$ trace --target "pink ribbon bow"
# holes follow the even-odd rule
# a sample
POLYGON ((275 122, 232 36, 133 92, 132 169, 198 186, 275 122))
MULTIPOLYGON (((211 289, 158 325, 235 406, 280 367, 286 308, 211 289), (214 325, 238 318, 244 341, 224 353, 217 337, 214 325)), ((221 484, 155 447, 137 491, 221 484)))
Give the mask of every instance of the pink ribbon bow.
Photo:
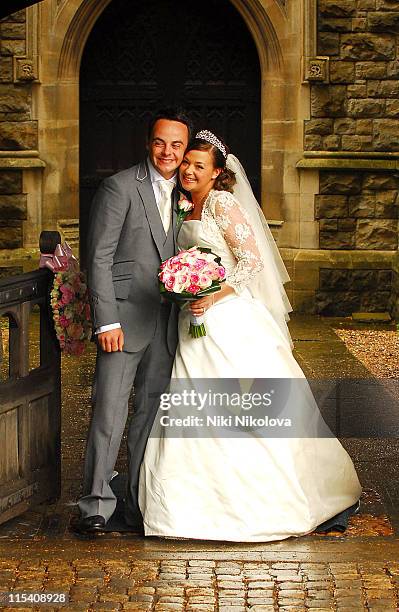
POLYGON ((54 254, 41 254, 39 265, 40 268, 46 267, 52 271, 53 273, 70 270, 78 270, 78 262, 72 252, 71 248, 66 241, 62 244, 57 244, 54 254))

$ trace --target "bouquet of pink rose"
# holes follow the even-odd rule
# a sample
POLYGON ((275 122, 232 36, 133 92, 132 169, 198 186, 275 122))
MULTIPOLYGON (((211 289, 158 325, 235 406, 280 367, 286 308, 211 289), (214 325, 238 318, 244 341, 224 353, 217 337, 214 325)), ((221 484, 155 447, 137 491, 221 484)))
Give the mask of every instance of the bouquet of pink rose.
MULTIPOLYGON (((220 258, 207 248, 194 246, 187 250, 181 251, 161 264, 159 275, 160 283, 160 292, 166 298, 176 302, 186 302, 193 301, 220 290, 221 284, 225 279, 225 269, 220 263, 220 258)), ((204 317, 196 317, 191 314, 189 333, 194 339, 207 335, 204 323, 204 317)))

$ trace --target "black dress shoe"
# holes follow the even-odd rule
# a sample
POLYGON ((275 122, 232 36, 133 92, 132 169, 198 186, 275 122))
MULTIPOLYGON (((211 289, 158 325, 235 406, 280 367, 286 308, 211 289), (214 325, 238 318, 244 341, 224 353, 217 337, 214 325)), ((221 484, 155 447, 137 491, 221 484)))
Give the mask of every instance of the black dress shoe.
POLYGON ((78 533, 87 534, 103 532, 106 524, 106 521, 104 517, 100 515, 94 515, 86 518, 82 518, 73 525, 74 530, 78 532, 78 533))
POLYGON ((144 528, 143 521, 141 515, 139 516, 135 516, 134 518, 128 517, 125 514, 125 523, 130 533, 135 533, 140 535, 144 535, 144 528))
POLYGON ((144 526, 142 522, 140 523, 133 523, 135 524, 130 523, 126 523, 128 532, 131 533, 139 535, 144 535, 144 526))

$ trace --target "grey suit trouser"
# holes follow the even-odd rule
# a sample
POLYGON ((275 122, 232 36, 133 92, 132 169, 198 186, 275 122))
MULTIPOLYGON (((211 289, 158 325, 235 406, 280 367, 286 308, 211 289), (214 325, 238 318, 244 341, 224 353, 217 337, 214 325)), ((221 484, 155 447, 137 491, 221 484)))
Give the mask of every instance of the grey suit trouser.
POLYGON ((167 346, 167 330, 170 311, 170 305, 161 306, 154 336, 148 345, 137 352, 116 352, 108 353, 98 349, 93 389, 93 409, 88 436, 84 468, 83 493, 78 503, 82 518, 101 514, 108 521, 116 508, 116 497, 109 485, 117 458, 128 414, 128 403, 133 384, 134 384, 134 410, 130 423, 127 437, 129 470, 126 503, 126 519, 133 524, 137 523, 141 517, 137 500, 139 472, 146 445, 159 404, 159 397, 169 383, 174 358, 169 352, 167 346))

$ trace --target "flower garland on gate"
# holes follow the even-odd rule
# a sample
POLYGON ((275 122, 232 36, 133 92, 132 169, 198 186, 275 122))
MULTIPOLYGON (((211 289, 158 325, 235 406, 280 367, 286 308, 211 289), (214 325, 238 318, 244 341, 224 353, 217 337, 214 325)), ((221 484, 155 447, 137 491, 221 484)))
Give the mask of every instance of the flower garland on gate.
POLYGON ((92 331, 87 287, 83 273, 75 271, 56 272, 54 279, 53 287, 51 291, 51 305, 53 313, 53 319, 56 333, 61 349, 65 354, 80 355, 85 351, 85 342, 91 338, 92 331))
POLYGON ((87 284, 83 273, 79 271, 77 260, 73 255, 69 246, 66 242, 62 245, 57 245, 54 255, 41 255, 40 267, 46 267, 54 273, 54 280, 50 295, 50 304, 52 309, 55 332, 61 349, 65 354, 78 356, 83 354, 86 342, 91 339, 92 329, 87 284))

